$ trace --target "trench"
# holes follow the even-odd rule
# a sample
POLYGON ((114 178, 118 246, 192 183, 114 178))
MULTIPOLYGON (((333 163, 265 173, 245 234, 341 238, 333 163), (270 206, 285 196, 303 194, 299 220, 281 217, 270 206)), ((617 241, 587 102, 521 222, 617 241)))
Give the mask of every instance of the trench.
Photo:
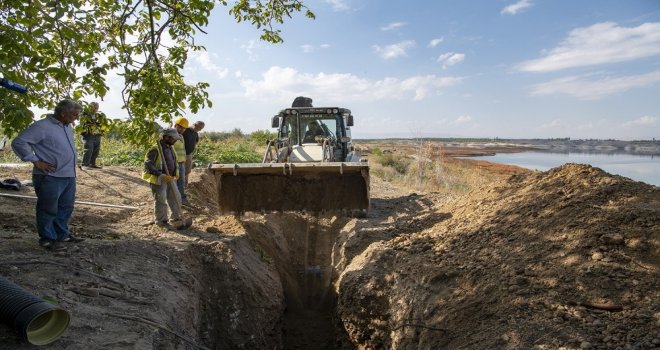
MULTIPOLYGON (((333 258, 336 254, 338 236, 351 218, 329 213, 323 214, 308 214, 296 212, 270 214, 247 214, 240 217, 217 217, 218 222, 231 222, 234 232, 243 231, 235 235, 226 235, 216 242, 195 245, 189 252, 189 263, 196 278, 199 298, 197 312, 199 338, 211 349, 249 348, 288 349, 354 349, 336 313, 337 295, 333 284, 339 276, 334 267, 333 258)), ((212 210, 218 207, 208 198, 216 189, 211 187, 214 182, 211 176, 196 184, 197 198, 205 198, 207 207, 212 210)))
POLYGON ((337 236, 348 220, 339 216, 298 214, 291 213, 248 216, 240 220, 246 235, 232 237, 211 244, 197 245, 190 255, 197 263, 196 275, 199 282, 199 318, 198 330, 200 339, 212 349, 244 348, 295 349, 354 349, 336 315, 337 295, 333 284, 337 276, 333 266, 333 252, 337 236), (230 260, 225 259, 229 253, 234 257, 230 260))
POLYGON ((283 345, 285 349, 309 348, 324 349, 334 349, 345 347, 348 339, 335 314, 337 295, 333 285, 337 275, 333 265, 333 251, 337 235, 346 222, 342 217, 299 214, 283 214, 269 217, 262 222, 256 221, 248 222, 246 226, 248 235, 269 254, 273 256, 283 286, 285 307, 283 315, 283 345))

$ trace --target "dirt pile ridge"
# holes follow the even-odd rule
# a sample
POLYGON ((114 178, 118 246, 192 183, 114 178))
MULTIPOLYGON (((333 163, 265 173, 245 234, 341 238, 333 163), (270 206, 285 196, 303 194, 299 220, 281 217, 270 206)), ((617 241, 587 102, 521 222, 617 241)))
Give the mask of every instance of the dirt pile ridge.
MULTIPOLYGON (((517 175, 499 183, 486 185, 461 198, 450 199, 438 193, 412 193, 372 176, 371 183, 372 205, 368 218, 344 218, 328 213, 321 215, 285 214, 218 216, 214 178, 202 169, 194 171, 189 196, 195 208, 186 212, 195 216, 194 227, 181 231, 146 225, 152 214, 150 192, 138 169, 115 167, 79 172, 77 200, 136 206, 136 210, 77 205, 71 224, 75 234, 88 240, 55 255, 38 247, 34 224, 34 200, 0 197, 0 274, 41 297, 57 302, 72 314, 71 327, 50 349, 224 349, 231 348, 322 349, 381 348, 512 349, 650 349, 660 347, 660 189, 582 165, 571 164, 546 172, 517 175)), ((30 349, 10 326, 0 325, 0 349, 30 349)), ((30 179, 30 168, 0 168, 0 178, 30 179)), ((33 196, 33 188, 25 187, 19 192, 0 192, 33 196)))
POLYGON ((368 348, 537 349, 651 349, 660 347, 660 189, 582 165, 568 164, 546 172, 515 176, 496 187, 486 187, 472 192, 467 196, 438 207, 436 213, 447 218, 436 223, 422 225, 419 230, 374 243, 352 260, 336 283, 339 293, 338 311, 351 337, 368 348))

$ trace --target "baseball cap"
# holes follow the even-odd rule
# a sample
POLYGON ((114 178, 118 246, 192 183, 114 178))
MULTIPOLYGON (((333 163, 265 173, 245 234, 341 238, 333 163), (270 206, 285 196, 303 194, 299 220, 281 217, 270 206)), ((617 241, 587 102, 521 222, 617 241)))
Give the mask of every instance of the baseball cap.
POLYGON ((163 136, 169 136, 177 140, 179 140, 181 139, 181 135, 178 133, 176 129, 172 128, 167 128, 163 130, 163 136))

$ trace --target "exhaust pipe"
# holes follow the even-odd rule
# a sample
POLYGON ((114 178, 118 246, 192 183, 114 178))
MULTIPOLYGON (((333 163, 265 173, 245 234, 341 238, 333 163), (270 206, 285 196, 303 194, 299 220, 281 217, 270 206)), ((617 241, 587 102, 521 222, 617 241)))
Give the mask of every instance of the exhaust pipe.
POLYGON ((60 337, 68 327, 70 322, 70 317, 68 312, 57 306, 49 303, 33 295, 7 279, 0 277, 0 320, 4 323, 17 329, 21 335, 23 339, 34 345, 43 345, 51 343, 60 337))

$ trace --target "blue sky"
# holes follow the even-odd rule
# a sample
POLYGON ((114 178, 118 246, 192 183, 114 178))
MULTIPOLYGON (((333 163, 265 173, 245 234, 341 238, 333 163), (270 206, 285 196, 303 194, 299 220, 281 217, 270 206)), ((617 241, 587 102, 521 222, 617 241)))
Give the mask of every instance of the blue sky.
MULTIPOLYGON (((314 21, 297 14, 280 27, 285 43, 275 45, 259 41, 259 31, 246 23, 237 24, 222 5, 214 9, 206 35, 200 35, 197 42, 207 47, 206 52, 192 54, 184 73, 188 82, 207 81, 213 106, 188 117, 191 121, 203 120, 211 131, 228 131, 238 127, 245 132, 269 129, 271 117, 301 95, 313 98, 315 106, 337 106, 351 109, 355 117, 353 136, 357 138, 406 137, 433 137, 570 138, 660 139, 660 0, 654 0, 404 0, 309 0, 304 3, 318 16, 314 21)), ((101 109, 113 117, 123 117, 114 88, 101 104, 101 109)))

